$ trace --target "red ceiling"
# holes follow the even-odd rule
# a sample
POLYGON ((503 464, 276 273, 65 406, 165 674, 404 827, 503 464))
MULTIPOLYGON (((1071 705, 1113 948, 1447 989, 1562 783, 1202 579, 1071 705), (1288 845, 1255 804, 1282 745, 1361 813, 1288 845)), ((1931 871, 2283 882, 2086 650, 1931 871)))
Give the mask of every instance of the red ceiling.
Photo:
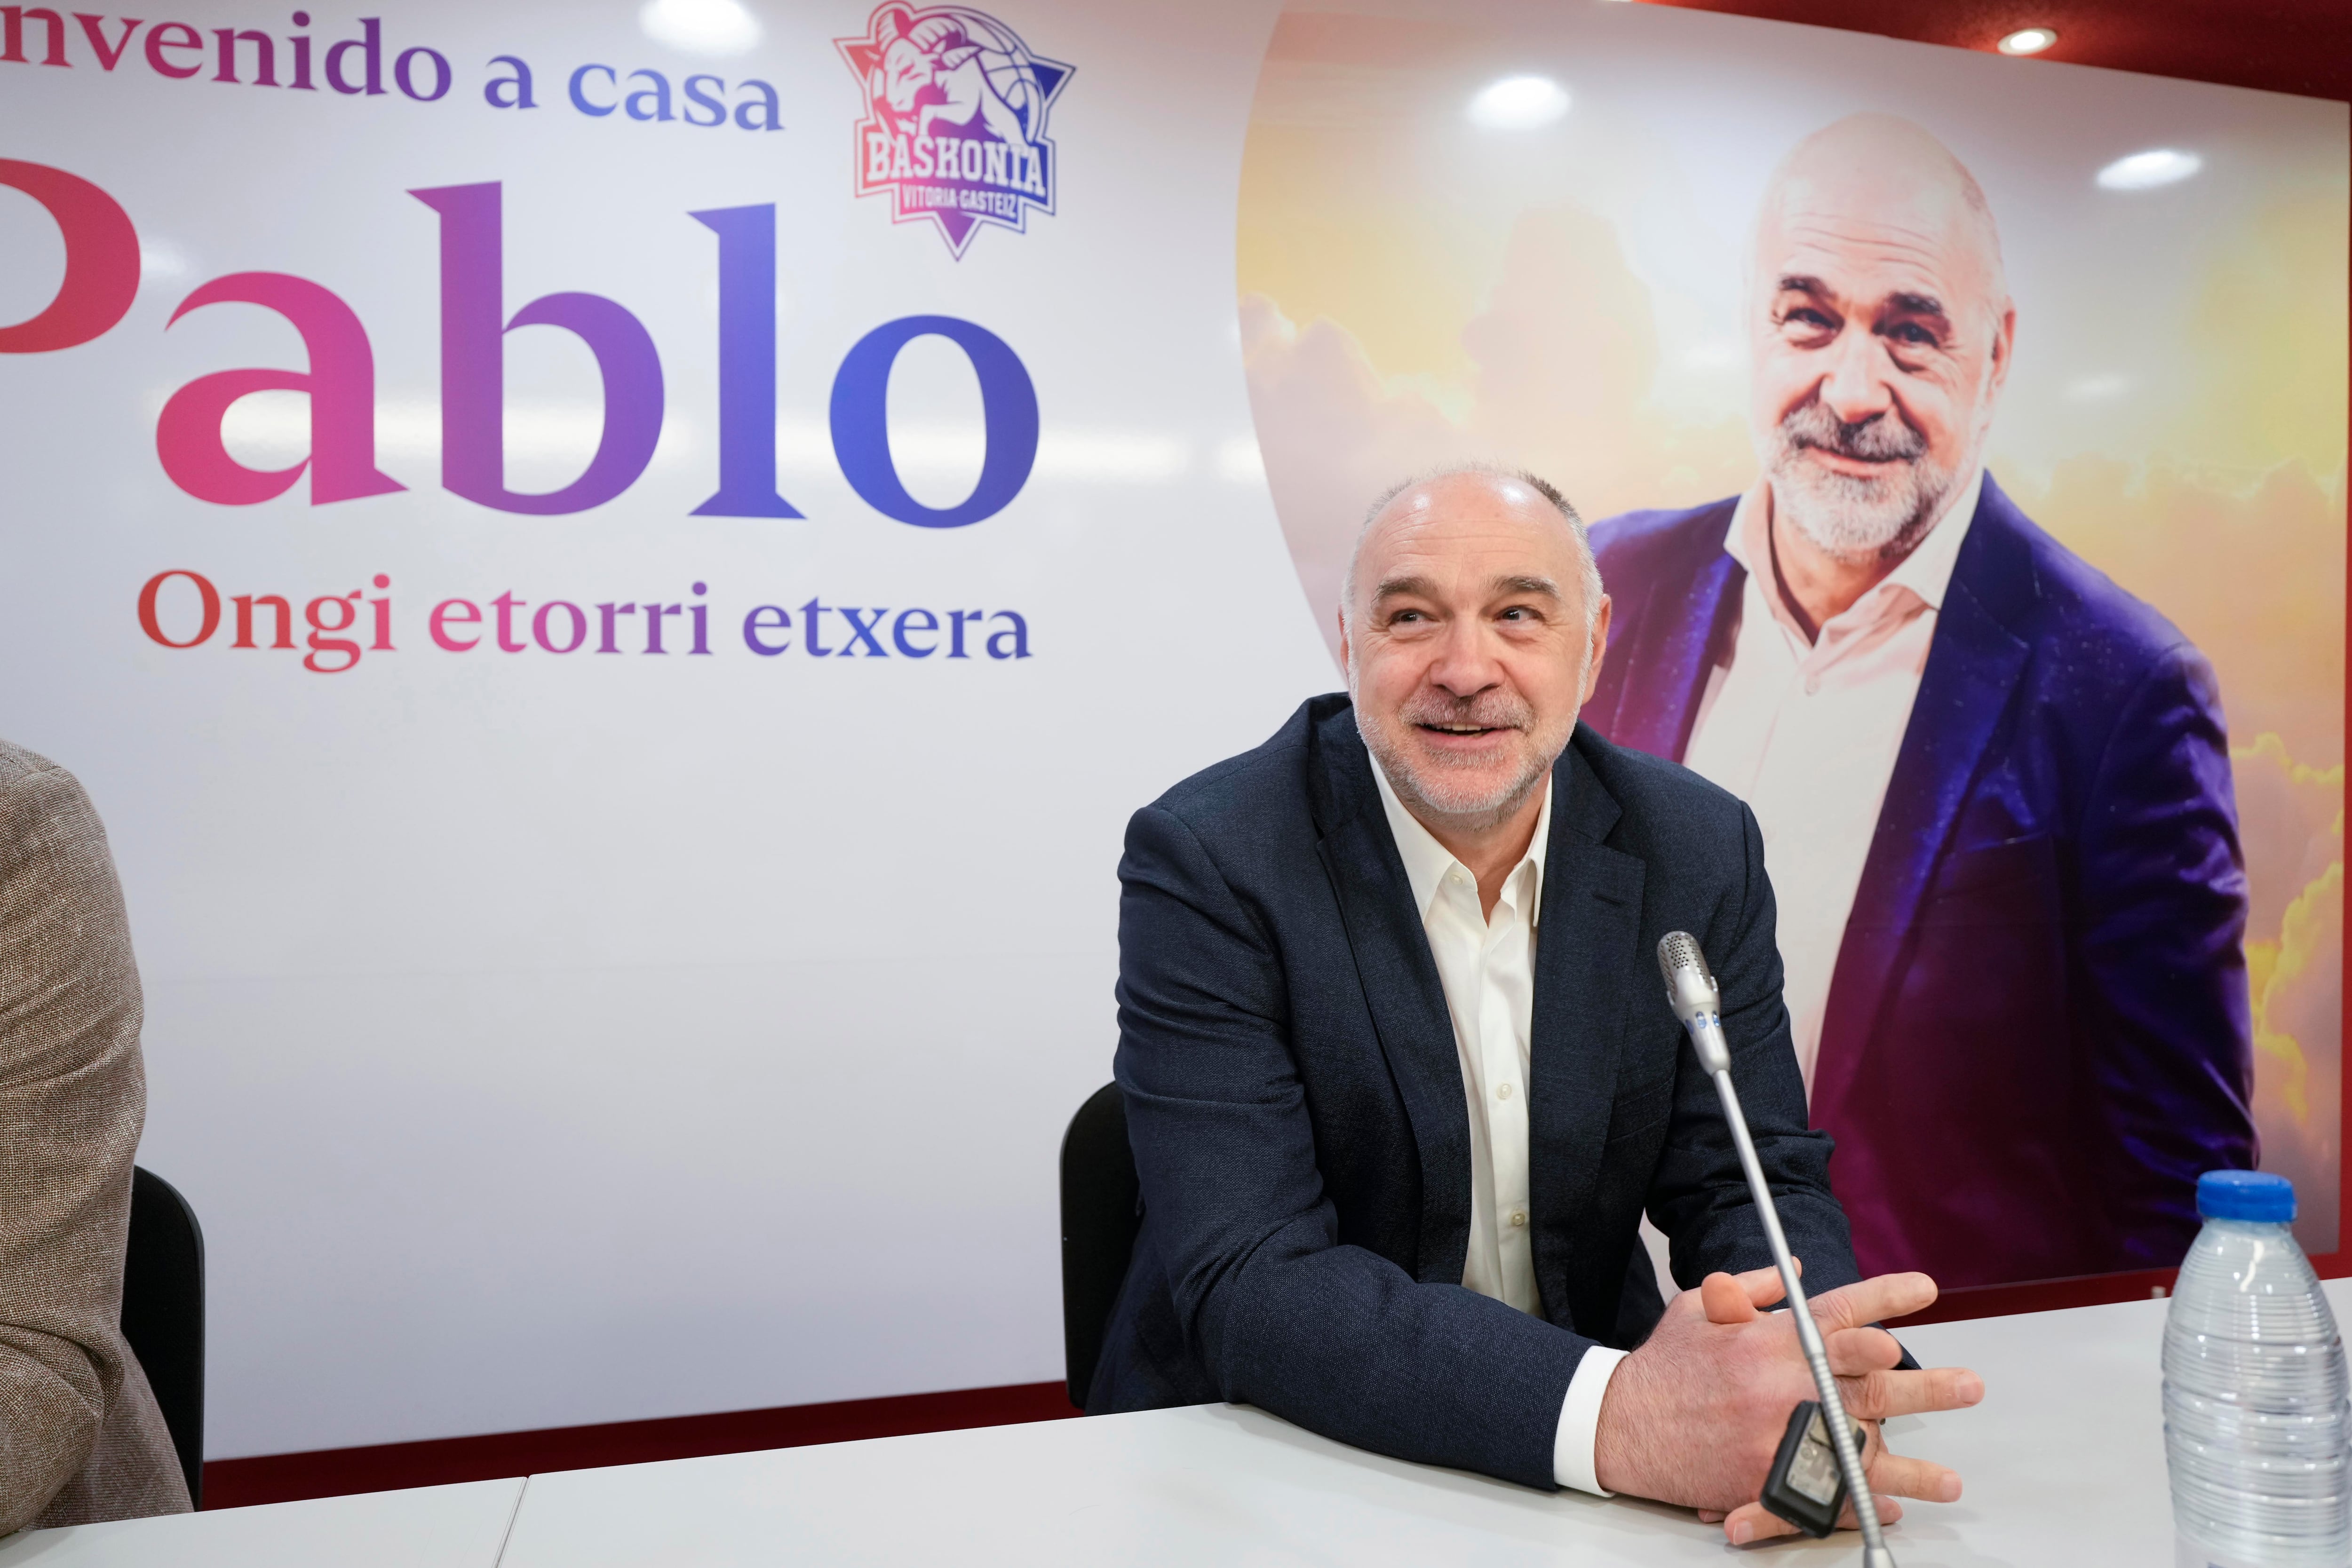
POLYGON ((1655 3, 1849 29, 1944 45, 1987 49, 2009 33, 2032 26, 2055 28, 2059 40, 2042 58, 2338 99, 2352 99, 2352 0, 1650 0, 1655 3))

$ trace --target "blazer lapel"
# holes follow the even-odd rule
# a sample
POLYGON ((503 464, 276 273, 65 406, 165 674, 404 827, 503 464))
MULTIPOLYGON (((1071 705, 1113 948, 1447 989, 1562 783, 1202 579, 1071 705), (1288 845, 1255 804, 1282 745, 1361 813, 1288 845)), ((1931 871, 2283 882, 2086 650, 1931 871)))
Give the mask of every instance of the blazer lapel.
MULTIPOLYGON (((1531 1197, 1538 1215, 1572 1216, 1585 1212, 1596 1190, 1635 984, 1653 971, 1639 941, 1645 865, 1601 841, 1622 812, 1572 743, 1554 768, 1555 800, 1538 935, 1530 1040, 1529 1132, 1531 1197)), ((1533 1239, 1538 1283, 1549 1320, 1571 1327, 1570 1278, 1572 1225, 1540 1224, 1533 1239)))
POLYGON ((1355 730, 1352 714, 1343 708, 1317 729, 1328 794, 1328 813, 1318 848, 1334 888, 1357 969, 1382 1051, 1406 1109, 1421 1166, 1423 1209, 1417 1274, 1422 1282, 1460 1283, 1466 1258, 1472 1203, 1470 1135, 1457 1047, 1439 975, 1370 769, 1373 765, 1355 730))
POLYGON ((1691 577, 1663 576, 1652 586, 1641 609, 1643 626, 1633 644, 1618 656, 1630 659, 1611 737, 1616 743, 1677 761, 1684 756, 1713 664, 1718 642, 1738 605, 1746 574, 1733 558, 1717 547, 1691 577))
POLYGON ((1812 1123, 1827 1125, 1855 1074, 1925 892, 2029 654, 2029 643, 2010 629, 2033 593, 2032 562, 2021 534, 2007 523, 2012 506, 1989 477, 1937 619, 1927 663, 1882 807, 1833 974, 1812 1092, 1812 1123))

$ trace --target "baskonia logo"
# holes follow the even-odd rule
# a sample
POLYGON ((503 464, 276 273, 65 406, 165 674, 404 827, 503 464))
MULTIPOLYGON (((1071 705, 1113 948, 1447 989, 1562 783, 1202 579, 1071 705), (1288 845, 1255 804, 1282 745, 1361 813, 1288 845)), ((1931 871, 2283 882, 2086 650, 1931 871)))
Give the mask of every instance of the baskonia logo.
POLYGON ((1034 55, 1011 28, 987 14, 954 5, 919 9, 887 3, 875 10, 866 37, 835 40, 866 93, 866 116, 857 127, 856 190, 859 196, 890 193, 896 222, 933 220, 959 258, 982 222, 1022 231, 1029 208, 1055 212, 1057 158, 1046 131, 1048 111, 1075 68, 1034 55))

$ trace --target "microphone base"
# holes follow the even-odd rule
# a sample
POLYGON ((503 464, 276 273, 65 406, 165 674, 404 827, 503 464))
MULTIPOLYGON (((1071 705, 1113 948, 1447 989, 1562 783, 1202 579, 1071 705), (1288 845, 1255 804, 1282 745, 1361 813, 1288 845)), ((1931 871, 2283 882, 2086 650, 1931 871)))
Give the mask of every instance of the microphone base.
POLYGON ((1892 1551, 1884 1546, 1874 1548, 1865 1547, 1864 1568, 1895 1568, 1895 1563, 1892 1551))

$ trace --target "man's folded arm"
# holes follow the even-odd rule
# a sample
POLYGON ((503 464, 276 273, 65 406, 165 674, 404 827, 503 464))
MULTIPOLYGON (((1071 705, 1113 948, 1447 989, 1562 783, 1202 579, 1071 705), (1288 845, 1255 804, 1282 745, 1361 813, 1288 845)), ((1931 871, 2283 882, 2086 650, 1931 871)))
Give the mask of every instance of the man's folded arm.
MULTIPOLYGON (((1742 804, 1743 867, 1715 917, 1698 936, 1722 991, 1722 1022, 1732 1056, 1732 1078, 1792 1253, 1803 1262, 1809 1296, 1857 1280, 1847 1220, 1831 1191, 1828 1176, 1832 1140, 1809 1126, 1805 1087, 1793 1053, 1776 937, 1776 906, 1765 868, 1761 834, 1752 812, 1742 804)), ((1706 1273, 1769 1268, 1773 1260, 1712 1081, 1686 1044, 1678 1051, 1675 1112, 1648 1202, 1653 1222, 1670 1238, 1671 1264, 1678 1284, 1694 1288, 1706 1273)), ((1660 1000, 1660 1028, 1677 1028, 1660 1000)))
POLYGON ((1254 1404, 1341 1441, 1416 1461, 1465 1468, 1542 1488, 1554 1485, 1563 1400, 1591 1342, 1454 1283, 1423 1283, 1385 1256, 1339 1240, 1337 1215, 1318 1172, 1313 1130, 1283 1023, 1288 998, 1268 936, 1184 821, 1156 806, 1131 820, 1122 865, 1118 1071, 1150 1224, 1183 1338, 1223 1398, 1254 1404))

